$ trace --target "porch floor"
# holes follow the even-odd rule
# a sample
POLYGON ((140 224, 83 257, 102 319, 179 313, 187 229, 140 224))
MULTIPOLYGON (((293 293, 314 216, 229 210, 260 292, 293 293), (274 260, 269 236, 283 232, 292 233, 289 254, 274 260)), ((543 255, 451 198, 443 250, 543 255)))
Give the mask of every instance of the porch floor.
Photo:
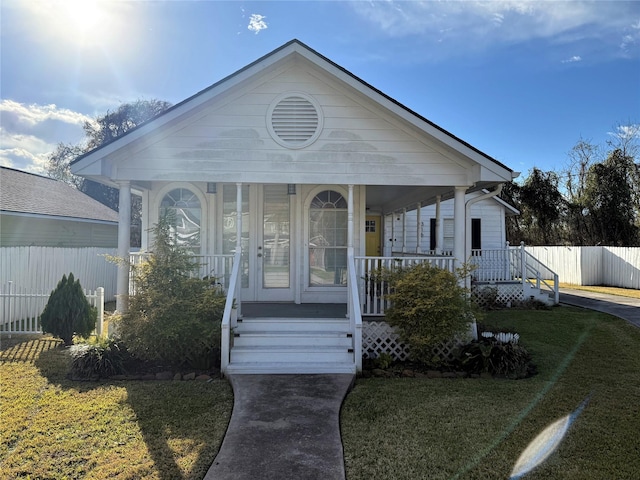
POLYGON ((243 317, 252 318, 260 317, 263 318, 345 318, 347 314, 347 304, 341 304, 313 303, 298 304, 287 302, 242 302, 241 311, 243 317))

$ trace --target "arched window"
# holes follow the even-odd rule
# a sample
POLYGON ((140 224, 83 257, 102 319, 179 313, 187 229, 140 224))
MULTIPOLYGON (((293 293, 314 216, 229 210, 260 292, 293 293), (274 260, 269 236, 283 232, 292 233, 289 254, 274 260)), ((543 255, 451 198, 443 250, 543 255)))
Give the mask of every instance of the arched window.
POLYGON ((194 193, 187 189, 183 188, 177 188, 167 193, 164 197, 160 205, 160 216, 169 218, 172 226, 172 234, 177 244, 187 246, 194 254, 199 254, 201 246, 201 207, 199 199, 194 193))
POLYGON ((346 286, 348 219, 347 202, 340 193, 330 190, 320 192, 315 196, 310 205, 309 216, 309 286, 346 286))

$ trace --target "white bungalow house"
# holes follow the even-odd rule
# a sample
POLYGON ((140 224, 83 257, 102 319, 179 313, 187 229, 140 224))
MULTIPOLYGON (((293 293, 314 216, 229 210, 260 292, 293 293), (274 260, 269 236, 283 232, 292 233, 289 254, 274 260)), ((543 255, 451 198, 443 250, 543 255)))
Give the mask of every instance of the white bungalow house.
MULTIPOLYGON (((392 213, 451 200, 451 255, 409 256, 401 261, 431 261, 450 269, 470 256, 468 195, 495 196, 497 187, 517 175, 511 169, 404 106, 299 41, 293 40, 103 147, 82 156, 72 164, 72 173, 120 188, 119 253, 123 258, 129 255, 128 215, 132 189, 143 196, 143 233, 156 223, 162 211, 169 209, 177 213, 176 237, 191 240, 191 248, 202 257, 203 275, 212 274, 224 282, 228 297, 223 323, 222 368, 225 373, 286 372, 356 372, 362 364, 362 314, 381 314, 381 300, 366 306, 364 278, 372 263, 392 260, 366 251, 372 238, 382 241, 381 231, 374 221, 392 213), (234 298, 238 312, 231 310, 234 298)), ((128 269, 120 269, 118 292, 124 296, 128 288, 128 269)), ((148 249, 153 241, 144 233, 141 250, 148 249)), ((123 296, 117 307, 126 308, 123 296)))

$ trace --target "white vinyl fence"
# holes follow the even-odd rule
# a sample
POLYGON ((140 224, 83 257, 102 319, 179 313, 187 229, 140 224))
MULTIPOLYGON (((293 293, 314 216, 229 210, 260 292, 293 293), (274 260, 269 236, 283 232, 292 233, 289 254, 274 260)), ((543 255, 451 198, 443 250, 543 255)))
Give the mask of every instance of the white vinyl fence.
POLYGON ((640 289, 640 247, 611 247, 601 246, 593 247, 527 246, 525 250, 558 274, 561 282, 577 285, 603 285, 634 289, 640 289))
MULTIPOLYGON (((12 281, 5 284, 0 285, 0 332, 4 334, 19 334, 42 333, 39 317, 45 308, 51 292, 33 291, 26 288, 17 286, 12 281)), ((94 291, 84 290, 85 295, 90 305, 97 308, 96 334, 100 335, 103 329, 104 313, 104 288, 100 287, 94 291)))
POLYGON ((117 266, 106 259, 105 255, 116 256, 116 249, 88 247, 84 248, 26 247, 0 247, 0 285, 5 285, 10 281, 17 287, 23 288, 30 292, 42 292, 48 294, 56 287, 62 276, 71 273, 79 280, 83 288, 89 290, 95 290, 99 287, 103 287, 106 301, 115 300, 116 288, 117 266))

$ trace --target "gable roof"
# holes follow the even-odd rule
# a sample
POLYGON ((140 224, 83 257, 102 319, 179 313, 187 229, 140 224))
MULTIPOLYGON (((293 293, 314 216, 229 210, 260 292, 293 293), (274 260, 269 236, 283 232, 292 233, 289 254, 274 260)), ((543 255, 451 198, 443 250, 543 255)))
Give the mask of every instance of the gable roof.
POLYGON ((376 101, 449 147, 460 152, 481 164, 501 170, 503 178, 518 176, 515 172, 497 160, 457 137, 374 87, 347 70, 298 40, 294 39, 192 96, 168 109, 152 119, 139 125, 122 136, 79 157, 72 162, 72 172, 81 174, 81 170, 122 147, 207 101, 234 85, 258 73, 262 70, 295 53, 349 84, 361 93, 376 101))
POLYGON ((0 212, 5 213, 10 213, 34 216, 45 216, 113 223, 118 224, 118 213, 94 199, 65 183, 57 180, 5 167, 0 167, 0 212))

